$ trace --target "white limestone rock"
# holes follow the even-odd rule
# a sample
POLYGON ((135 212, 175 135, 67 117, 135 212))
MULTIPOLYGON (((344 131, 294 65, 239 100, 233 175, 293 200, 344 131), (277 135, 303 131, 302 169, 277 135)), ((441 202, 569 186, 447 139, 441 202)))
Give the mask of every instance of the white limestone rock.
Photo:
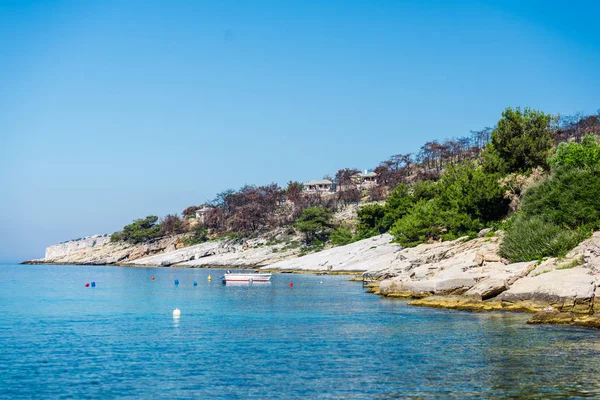
POLYGON ((45 259, 55 259, 67 256, 72 253, 84 249, 86 249, 104 245, 110 241, 110 236, 106 235, 92 235, 84 238, 68 241, 58 244, 49 246, 45 252, 45 259))
POLYGON ((274 263, 265 267, 263 269, 289 271, 353 271, 360 272, 370 270, 383 270, 389 267, 396 262, 402 263, 402 260, 398 260, 397 254, 402 248, 398 245, 391 242, 392 236, 388 234, 383 234, 343 246, 336 247, 311 254, 274 263))
POLYGON ((480 300, 485 300, 496 296, 508 289, 508 285, 505 279, 491 277, 478 282, 472 287, 467 291, 465 292, 465 296, 474 298, 480 300))
POLYGON ((558 305, 559 308, 566 304, 585 303, 589 303, 593 300, 596 287, 596 279, 588 268, 580 267, 575 267, 570 269, 556 270, 535 276, 529 276, 518 280, 506 291, 498 297, 503 301, 514 303, 521 301, 529 301, 553 305, 558 305))

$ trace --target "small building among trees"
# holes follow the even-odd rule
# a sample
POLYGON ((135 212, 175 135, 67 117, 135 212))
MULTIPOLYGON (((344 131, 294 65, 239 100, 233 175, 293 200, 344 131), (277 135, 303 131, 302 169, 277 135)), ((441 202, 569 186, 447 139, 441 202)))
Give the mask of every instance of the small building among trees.
POLYGON ((311 193, 318 192, 335 192, 335 187, 333 181, 326 179, 321 180, 313 180, 303 183, 303 191, 311 193))
POLYGON ((377 185, 377 176, 376 172, 364 170, 366 171, 353 175, 352 179, 359 189, 364 188, 368 188, 377 185))
POLYGON ((196 220, 202 224, 206 223, 205 222, 206 216, 213 208, 212 207, 202 206, 202 207, 196 210, 195 213, 196 220))

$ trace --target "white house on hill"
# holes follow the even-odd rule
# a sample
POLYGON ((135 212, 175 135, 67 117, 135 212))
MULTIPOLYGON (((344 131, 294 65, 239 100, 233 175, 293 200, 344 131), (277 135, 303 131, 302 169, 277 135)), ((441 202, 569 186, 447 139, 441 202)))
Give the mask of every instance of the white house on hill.
POLYGON ((207 213, 212 209, 211 207, 203 206, 203 207, 197 210, 196 210, 195 214, 196 220, 197 220, 201 223, 205 223, 205 218, 207 213))
POLYGON ((335 191, 333 182, 324 178, 323 180, 313 180, 303 183, 303 192, 331 192, 335 191))
POLYGON ((353 176, 353 180, 357 185, 359 187, 369 187, 377 185, 377 174, 374 172, 365 170, 364 172, 356 174, 353 176))

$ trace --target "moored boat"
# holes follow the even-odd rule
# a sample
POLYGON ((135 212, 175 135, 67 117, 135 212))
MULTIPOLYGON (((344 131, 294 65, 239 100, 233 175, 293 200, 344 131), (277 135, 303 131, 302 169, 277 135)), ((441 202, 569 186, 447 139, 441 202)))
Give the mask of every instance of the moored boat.
POLYGON ((271 277, 272 273, 232 273, 228 271, 228 272, 224 274, 223 279, 223 283, 237 282, 254 283, 261 283, 270 282, 271 277))

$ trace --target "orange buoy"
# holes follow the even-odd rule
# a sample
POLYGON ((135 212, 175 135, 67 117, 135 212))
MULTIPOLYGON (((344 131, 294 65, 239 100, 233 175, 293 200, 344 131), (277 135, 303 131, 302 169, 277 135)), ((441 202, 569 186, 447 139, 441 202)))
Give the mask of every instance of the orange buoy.
POLYGON ((155 279, 154 275, 153 277, 152 275, 151 280, 154 281, 155 279))

